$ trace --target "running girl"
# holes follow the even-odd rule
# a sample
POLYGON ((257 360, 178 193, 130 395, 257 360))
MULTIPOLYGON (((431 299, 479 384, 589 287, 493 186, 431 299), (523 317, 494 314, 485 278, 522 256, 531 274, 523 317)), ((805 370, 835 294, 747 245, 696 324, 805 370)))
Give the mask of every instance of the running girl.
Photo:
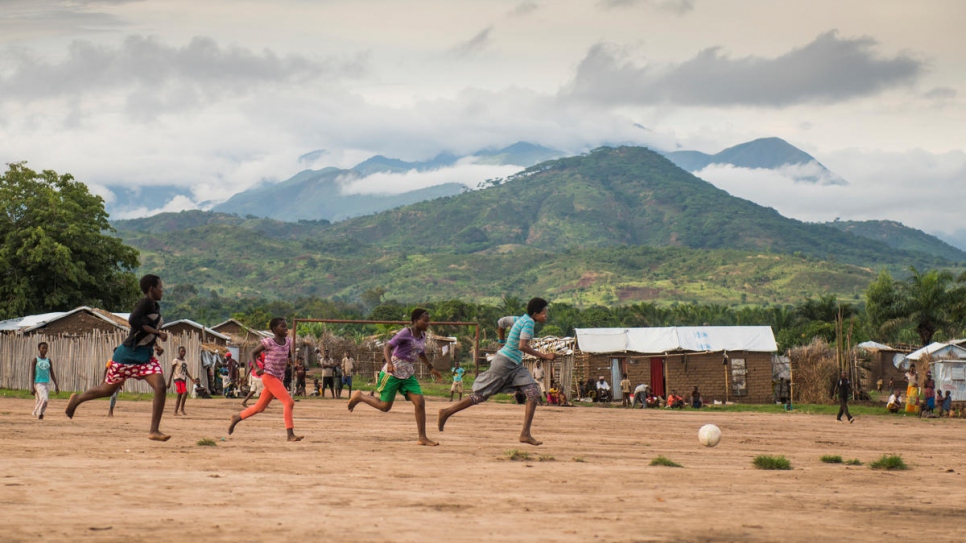
POLYGON ((54 392, 56 393, 59 388, 51 361, 47 356, 48 346, 47 342, 42 342, 37 345, 39 354, 31 363, 31 380, 33 387, 31 394, 36 396, 35 407, 32 414, 42 420, 49 401, 49 394, 48 389, 51 379, 54 384, 54 392))
POLYGON ((68 418, 72 418, 76 409, 80 404, 93 399, 110 396, 122 386, 127 378, 144 379, 154 389, 154 396, 149 440, 166 441, 171 437, 160 432, 159 428, 166 397, 166 385, 163 375, 163 370, 154 355, 163 353, 163 349, 157 343, 157 338, 166 341, 168 334, 160 329, 163 322, 161 315, 159 302, 163 295, 163 283, 157 275, 147 274, 140 279, 140 287, 144 295, 129 316, 130 332, 128 338, 115 350, 103 384, 90 389, 79 395, 72 394, 65 412, 68 418))
POLYGON ((441 433, 449 417, 469 407, 483 402, 493 395, 502 392, 510 393, 520 391, 526 395, 525 419, 519 441, 533 445, 542 445, 531 434, 531 425, 536 407, 541 397, 540 389, 527 369, 521 364, 524 353, 546 360, 554 360, 555 355, 538 352, 529 346, 529 341, 533 338, 535 322, 546 322, 548 302, 541 298, 534 298, 529 301, 526 314, 515 320, 504 345, 493 360, 490 369, 480 374, 472 386, 473 393, 465 399, 438 412, 438 428, 441 433))
POLYGON ((434 377, 441 378, 441 374, 436 370, 426 357, 424 352, 426 335, 430 320, 428 310, 417 308, 411 312, 411 324, 396 334, 384 347, 384 355, 385 363, 379 375, 377 391, 380 395, 378 400, 373 396, 363 396, 362 391, 353 392, 348 403, 350 413, 360 401, 387 413, 392 408, 397 392, 401 394, 414 405, 419 445, 436 446, 437 442, 427 439, 425 425, 425 403, 420 386, 415 376, 415 361, 417 357, 428 367, 434 377))
POLYGON ((293 342, 288 336, 287 324, 284 318, 277 317, 270 320, 270 328, 275 335, 273 338, 266 338, 251 352, 251 362, 255 365, 258 355, 265 351, 264 368, 256 366, 256 372, 261 378, 264 389, 255 405, 251 406, 232 417, 228 431, 229 436, 233 433, 235 426, 243 420, 263 411, 274 398, 278 398, 283 404, 283 416, 287 433, 287 441, 301 441, 304 436, 296 436, 294 432, 293 410, 294 402, 284 384, 285 369, 290 361, 293 342))

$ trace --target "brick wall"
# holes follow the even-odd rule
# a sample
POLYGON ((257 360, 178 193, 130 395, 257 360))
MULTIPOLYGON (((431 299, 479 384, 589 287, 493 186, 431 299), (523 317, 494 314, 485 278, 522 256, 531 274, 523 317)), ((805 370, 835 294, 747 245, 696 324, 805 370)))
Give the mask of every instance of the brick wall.
POLYGON ((723 364, 723 353, 717 353, 681 356, 668 356, 666 366, 666 378, 668 391, 675 390, 679 395, 688 396, 696 385, 706 402, 727 400, 744 403, 769 403, 774 401, 772 378, 772 358, 770 353, 744 352, 729 352, 728 365, 723 364), (743 395, 736 395, 733 386, 733 371, 735 367, 735 361, 741 359, 745 360, 745 389, 743 395), (726 394, 726 368, 728 389, 726 394))

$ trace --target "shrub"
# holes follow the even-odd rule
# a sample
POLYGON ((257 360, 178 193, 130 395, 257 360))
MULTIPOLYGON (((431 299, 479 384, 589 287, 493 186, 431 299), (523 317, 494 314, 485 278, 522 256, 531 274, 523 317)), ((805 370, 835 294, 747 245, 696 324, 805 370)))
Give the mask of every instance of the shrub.
POLYGON ((659 455, 650 462, 650 466, 680 467, 683 467, 672 460, 661 455, 659 455))
POLYGON ((754 466, 759 469, 768 470, 790 470, 792 469, 789 461, 783 456, 778 456, 758 455, 753 461, 754 466))
POLYGON ((844 459, 839 455, 825 455, 820 458, 823 463, 827 463, 842 464, 844 459))
POLYGON ((509 450, 504 453, 507 459, 511 461, 526 461, 530 459, 530 456, 528 452, 515 449, 509 450))
POLYGON ((207 438, 203 438, 197 442, 198 447, 199 446, 216 446, 217 444, 213 439, 207 438))
POLYGON ((909 469, 902 459, 900 455, 883 455, 881 458, 875 461, 870 464, 871 469, 876 470, 905 470, 909 469))

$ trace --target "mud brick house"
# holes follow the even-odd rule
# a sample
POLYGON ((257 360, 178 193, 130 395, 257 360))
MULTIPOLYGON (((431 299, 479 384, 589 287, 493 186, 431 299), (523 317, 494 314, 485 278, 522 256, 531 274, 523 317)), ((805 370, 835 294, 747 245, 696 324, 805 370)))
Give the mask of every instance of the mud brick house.
POLYGON ((583 380, 604 376, 614 389, 625 372, 633 385, 649 384, 658 396, 666 397, 671 390, 685 396, 697 385, 706 402, 725 401, 748 403, 768 403, 774 401, 773 381, 773 359, 778 347, 769 326, 707 326, 701 327, 627 328, 576 329, 578 351, 575 358, 574 380, 583 380))
POLYGON ((862 381, 862 390, 875 390, 878 379, 883 379, 883 390, 887 395, 892 391, 888 391, 888 384, 891 378, 895 388, 905 390, 905 368, 897 367, 897 363, 902 361, 913 349, 895 347, 870 341, 856 345, 857 357, 860 361, 859 366, 862 370, 860 374, 862 381))
POLYGON ((230 338, 229 344, 233 346, 252 345, 256 345, 263 339, 274 335, 268 331, 260 331, 249 328, 240 322, 234 319, 229 319, 210 328, 212 330, 230 338))

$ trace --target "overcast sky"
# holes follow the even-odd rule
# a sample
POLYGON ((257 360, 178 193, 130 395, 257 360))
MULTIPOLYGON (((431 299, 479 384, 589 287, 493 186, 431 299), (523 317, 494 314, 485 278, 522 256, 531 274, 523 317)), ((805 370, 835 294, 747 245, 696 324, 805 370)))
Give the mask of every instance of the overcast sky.
MULTIPOLYGON (((589 0, 441 0, 105 1, 0 0, 0 160, 71 173, 110 200, 109 187, 183 186, 189 196, 148 204, 145 210, 186 208, 206 200, 220 200, 259 183, 283 180, 305 168, 348 167, 375 154, 420 161, 445 151, 460 154, 526 140, 575 154, 603 144, 625 143, 710 152, 760 137, 780 137, 815 156, 849 184, 812 186, 778 173, 711 167, 699 175, 728 191, 804 220, 891 218, 930 232, 966 232, 966 138, 966 2, 959 0, 589 0)), ((378 191, 378 183, 423 185, 456 180, 472 185, 495 170, 463 162, 450 173, 371 178, 359 191, 378 191)))

